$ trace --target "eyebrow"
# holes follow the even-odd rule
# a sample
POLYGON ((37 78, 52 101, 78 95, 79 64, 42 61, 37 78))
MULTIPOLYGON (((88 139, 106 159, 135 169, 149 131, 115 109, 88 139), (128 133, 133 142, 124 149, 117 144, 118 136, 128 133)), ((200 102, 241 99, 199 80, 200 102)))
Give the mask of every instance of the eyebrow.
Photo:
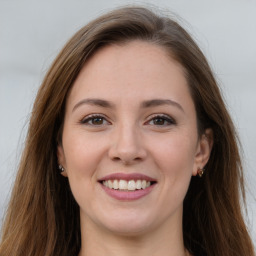
POLYGON ((106 108, 114 108, 114 105, 108 101, 101 99, 96 99, 91 98, 87 99, 84 99, 78 102, 74 107, 72 111, 73 113, 75 110, 76 109, 82 105, 87 104, 87 105, 98 106, 106 108))
MULTIPOLYGON (((147 108, 165 105, 170 105, 174 106, 178 108, 182 111, 184 112, 184 110, 180 104, 172 100, 168 99, 154 99, 150 100, 147 100, 142 102, 141 105, 142 108, 147 108)), ((74 107, 72 111, 72 112, 82 105, 86 104, 89 105, 102 107, 107 108, 114 108, 115 105, 110 102, 106 100, 94 98, 87 98, 89 99, 84 99, 78 102, 74 107)))
POLYGON ((178 108, 182 111, 185 112, 181 105, 178 103, 172 100, 168 99, 151 99, 153 100, 144 101, 141 103, 141 107, 143 108, 147 108, 152 107, 166 105, 170 105, 174 106, 178 108))

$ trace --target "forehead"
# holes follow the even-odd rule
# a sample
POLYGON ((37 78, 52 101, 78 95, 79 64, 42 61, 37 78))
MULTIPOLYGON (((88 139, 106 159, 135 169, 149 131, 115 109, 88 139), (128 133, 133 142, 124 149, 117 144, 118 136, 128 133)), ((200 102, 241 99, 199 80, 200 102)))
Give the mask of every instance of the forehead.
POLYGON ((142 96, 147 100, 147 98, 166 97, 166 93, 168 92, 179 98, 180 95, 189 93, 186 79, 182 67, 178 62, 171 58, 171 54, 166 51, 163 47, 146 42, 140 41, 134 41, 121 45, 108 45, 98 50, 86 63, 80 72, 71 90, 69 101, 77 100, 85 96, 92 97, 100 97, 98 96, 111 97, 118 100, 122 95, 127 97, 130 96, 135 99, 142 96))

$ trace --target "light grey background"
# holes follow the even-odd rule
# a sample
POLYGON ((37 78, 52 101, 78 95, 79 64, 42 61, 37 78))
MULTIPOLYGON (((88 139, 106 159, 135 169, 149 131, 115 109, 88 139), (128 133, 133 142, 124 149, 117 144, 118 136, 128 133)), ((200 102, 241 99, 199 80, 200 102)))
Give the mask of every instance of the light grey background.
POLYGON ((18 162, 23 145, 34 97, 38 87, 51 62, 68 38, 73 35, 75 31, 92 19, 106 11, 118 6, 134 3, 147 4, 151 3, 163 9, 169 10, 180 16, 182 25, 190 31, 207 57, 219 81, 229 109, 236 125, 244 150, 243 158, 245 166, 246 181, 248 185, 247 198, 248 212, 247 223, 256 245, 256 196, 255 176, 256 156, 255 152, 256 138, 256 51, 256 0, 184 0, 140 1, 102 0, 87 1, 75 0, 46 0, 42 1, 30 0, 0 0, 0 222, 2 218, 7 205, 18 162))

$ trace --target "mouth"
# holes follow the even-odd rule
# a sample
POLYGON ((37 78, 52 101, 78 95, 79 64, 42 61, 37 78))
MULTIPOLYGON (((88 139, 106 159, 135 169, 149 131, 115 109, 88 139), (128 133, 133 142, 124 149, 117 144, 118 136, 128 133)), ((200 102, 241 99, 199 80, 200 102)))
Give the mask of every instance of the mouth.
POLYGON ((145 196, 149 194, 153 189, 157 183, 158 182, 154 179, 148 176, 141 174, 135 173, 131 174, 119 173, 114 173, 116 174, 111 174, 102 178, 98 181, 101 185, 103 189, 107 194, 116 199, 121 200, 135 200, 145 196))
POLYGON ((109 180, 105 180, 101 181, 101 184, 106 187, 110 189, 118 190, 123 191, 130 191, 143 190, 151 186, 157 182, 154 181, 148 181, 144 179, 140 179, 136 180, 135 179, 127 180, 122 179, 118 180, 119 179, 113 179, 115 180, 107 179, 109 180))

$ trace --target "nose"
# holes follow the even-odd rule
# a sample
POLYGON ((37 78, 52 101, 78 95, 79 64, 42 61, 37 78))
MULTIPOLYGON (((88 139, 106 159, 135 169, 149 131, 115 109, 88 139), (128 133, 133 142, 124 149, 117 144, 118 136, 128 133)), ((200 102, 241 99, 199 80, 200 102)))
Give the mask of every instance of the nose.
POLYGON ((139 130, 140 129, 130 125, 123 125, 122 127, 118 128, 116 128, 112 138, 111 146, 109 150, 109 156, 113 161, 120 162, 126 165, 128 165, 143 161, 146 157, 147 156, 147 152, 143 142, 143 139, 139 131, 139 130))

